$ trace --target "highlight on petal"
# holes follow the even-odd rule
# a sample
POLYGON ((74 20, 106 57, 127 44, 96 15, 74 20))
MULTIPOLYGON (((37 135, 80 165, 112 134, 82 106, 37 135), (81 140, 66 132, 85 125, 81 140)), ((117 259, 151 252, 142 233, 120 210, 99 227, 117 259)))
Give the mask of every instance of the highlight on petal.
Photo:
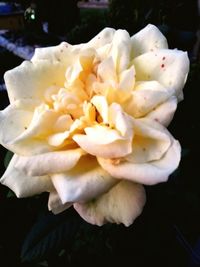
POLYGON ((167 41, 165 37, 159 30, 157 27, 151 24, 148 24, 146 27, 131 37, 132 49, 133 56, 136 57, 142 54, 159 49, 167 49, 168 47, 167 41))
POLYGON ((136 70, 136 81, 143 81, 156 80, 166 88, 171 88, 176 91, 176 96, 179 97, 182 89, 186 81, 189 68, 189 60, 186 52, 174 49, 174 50, 161 49, 154 52, 149 52, 135 58, 133 61, 134 66, 136 70))
POLYGON ((96 198, 89 202, 83 203, 75 203, 74 207, 83 219, 92 224, 100 226, 108 222, 112 223, 116 223, 118 224, 122 223, 126 226, 130 226, 133 222, 141 213, 146 200, 145 192, 143 186, 132 182, 126 181, 121 181, 106 193, 101 196, 96 198))
POLYGON ((114 177, 120 179, 125 179, 147 185, 151 185, 167 181, 170 174, 178 167, 180 160, 181 148, 179 142, 175 140, 172 140, 172 144, 167 151, 160 160, 157 160, 146 163, 134 163, 126 161, 122 162, 118 164, 114 164, 110 161, 102 158, 98 158, 99 164, 114 177))
POLYGON ((51 211, 55 214, 58 214, 62 212, 67 209, 73 205, 72 203, 66 203, 64 204, 62 203, 60 198, 57 192, 56 191, 52 191, 49 193, 48 206, 49 211, 51 211))
POLYGON ((15 154, 11 160, 3 176, 1 177, 0 182, 1 183, 6 186, 10 188, 16 195, 19 198, 32 196, 44 192, 48 192, 52 190, 53 186, 51 180, 49 176, 37 176, 31 177, 27 175, 23 172, 18 169, 15 168, 15 165, 19 157, 15 154))
POLYGON ((106 171, 102 169, 94 158, 90 156, 86 156, 80 159, 80 160, 74 168, 64 173, 56 174, 51 176, 53 184, 56 189, 63 204, 70 202, 83 202, 88 201, 101 194, 106 192, 116 184, 118 180, 111 177, 106 171))
POLYGON ((25 157, 27 156, 22 156, 18 157, 15 163, 15 168, 21 171, 23 171, 26 175, 31 176, 38 176, 49 175, 55 173, 61 173, 73 168, 77 163, 79 160, 85 153, 82 149, 78 148, 76 149, 72 149, 64 151, 58 151, 40 154, 38 155, 31 156, 25 157))

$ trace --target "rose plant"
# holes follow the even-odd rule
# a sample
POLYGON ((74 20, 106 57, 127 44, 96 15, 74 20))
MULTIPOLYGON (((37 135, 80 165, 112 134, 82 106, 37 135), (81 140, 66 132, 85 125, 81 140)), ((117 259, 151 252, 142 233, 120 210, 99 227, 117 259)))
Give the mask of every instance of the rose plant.
POLYGON ((90 223, 100 225, 109 222, 122 223, 127 226, 133 223, 134 219, 140 214, 145 203, 145 191, 143 185, 151 185, 166 181, 179 164, 181 147, 166 128, 172 119, 178 102, 183 99, 182 90, 187 77, 189 66, 189 61, 186 52, 168 49, 166 38, 162 34, 155 26, 149 25, 132 37, 124 30, 117 30, 106 28, 90 41, 79 45, 71 45, 65 42, 55 47, 37 48, 31 61, 25 61, 19 66, 5 73, 5 81, 9 96, 10 104, 6 109, 0 112, 0 141, 3 146, 12 151, 14 155, 8 167, 0 181, 14 191, 17 197, 26 197, 45 192, 49 192, 48 208, 55 214, 61 212, 73 205, 80 216, 90 223))

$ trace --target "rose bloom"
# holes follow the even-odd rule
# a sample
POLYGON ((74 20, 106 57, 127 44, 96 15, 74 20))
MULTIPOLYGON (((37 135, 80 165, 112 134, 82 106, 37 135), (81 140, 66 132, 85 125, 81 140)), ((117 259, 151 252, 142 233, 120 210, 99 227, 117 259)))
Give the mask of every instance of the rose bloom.
POLYGON ((145 203, 145 192, 143 185, 151 185, 166 181, 168 177, 178 166, 180 159, 180 145, 166 129, 172 118, 177 106, 177 102, 183 99, 182 89, 186 80, 189 67, 189 61, 186 53, 181 51, 168 49, 167 40, 154 25, 149 25, 130 38, 128 31, 106 28, 86 44, 72 45, 64 42, 57 46, 37 49, 31 61, 25 61, 19 66, 5 73, 5 81, 9 95, 10 105, 4 110, 0 112, 0 141, 3 146, 15 153, 0 182, 14 191, 17 197, 26 197, 45 192, 49 192, 48 208, 56 214, 73 205, 82 218, 91 224, 102 225, 107 222, 120 223, 129 226, 141 212, 145 203))

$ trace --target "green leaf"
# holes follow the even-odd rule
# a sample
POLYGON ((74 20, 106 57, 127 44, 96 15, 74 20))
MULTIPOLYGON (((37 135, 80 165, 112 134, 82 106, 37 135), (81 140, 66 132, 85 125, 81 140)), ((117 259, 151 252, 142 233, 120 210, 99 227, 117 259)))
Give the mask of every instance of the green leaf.
POLYGON ((12 152, 8 150, 5 156, 4 161, 4 165, 6 169, 7 167, 9 164, 9 163, 13 156, 14 155, 13 152, 12 152))
POLYGON ((80 223, 80 219, 73 209, 69 209, 61 214, 55 215, 50 212, 44 215, 44 213, 32 228, 26 237, 22 247, 21 256, 22 261, 25 262, 44 260, 50 255, 54 255, 59 253, 63 248, 70 247, 72 243, 79 228, 80 223))

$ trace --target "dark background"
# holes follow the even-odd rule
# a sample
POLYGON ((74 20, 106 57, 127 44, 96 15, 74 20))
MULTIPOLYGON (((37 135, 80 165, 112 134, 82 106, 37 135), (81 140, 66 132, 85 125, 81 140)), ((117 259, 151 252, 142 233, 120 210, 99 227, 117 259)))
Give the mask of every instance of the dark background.
MULTIPOLYGON (((35 9, 36 21, 25 20, 25 28, 17 32, 9 31, 5 35, 17 43, 20 38, 22 44, 45 46, 58 43, 62 40, 66 40, 71 43, 76 43, 88 41, 107 25, 116 28, 126 28, 132 35, 149 23, 153 23, 159 27, 168 39, 170 48, 176 48, 188 51, 190 59, 190 72, 184 90, 185 99, 179 105, 172 123, 168 128, 175 138, 179 140, 182 146, 182 158, 180 166, 170 177, 168 182, 154 186, 146 187, 147 202, 143 212, 136 220, 133 225, 127 228, 121 225, 108 224, 102 227, 93 226, 85 223, 71 208, 56 217, 47 211, 47 194, 25 199, 17 199, 9 189, 0 184, 0 266, 5 267, 23 267, 53 266, 57 267, 68 266, 112 266, 116 265, 140 267, 149 266, 169 267, 200 266, 200 186, 199 163, 199 139, 200 135, 199 102, 200 69, 199 52, 195 53, 193 49, 197 39, 196 35, 199 28, 199 19, 197 5, 197 1, 186 1, 176 0, 164 1, 148 0, 142 1, 114 0, 110 1, 109 8, 93 9, 79 9, 75 6, 77 1, 19 1, 24 11, 31 5, 35 9), (43 21, 49 24, 48 33, 44 32, 42 28, 43 21)), ((3 73, 7 70, 19 65, 23 60, 0 46, 0 83, 3 84, 3 73)), ((0 153, 0 169, 2 174, 5 168, 4 158, 7 152, 2 146, 0 153)), ((2 110, 8 103, 5 89, 0 94, 0 106, 2 110)))

